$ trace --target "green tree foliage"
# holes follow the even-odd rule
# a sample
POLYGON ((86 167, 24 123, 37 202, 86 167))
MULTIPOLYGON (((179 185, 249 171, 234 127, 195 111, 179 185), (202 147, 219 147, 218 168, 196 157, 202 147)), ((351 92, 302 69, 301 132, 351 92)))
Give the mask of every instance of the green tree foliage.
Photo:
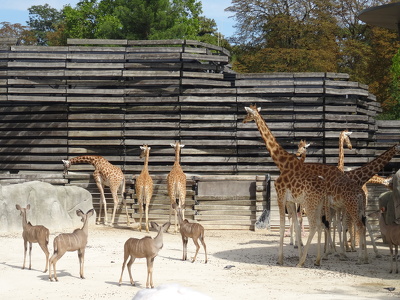
POLYGON ((37 45, 47 45, 48 42, 47 33, 56 31, 56 25, 60 22, 61 18, 61 12, 56 9, 52 8, 47 4, 43 5, 36 5, 28 8, 29 14, 29 20, 27 23, 34 33, 37 39, 37 45))
POLYGON ((71 38, 97 38, 120 39, 166 39, 179 38, 194 39, 198 34, 200 26, 199 23, 199 17, 201 13, 201 2, 197 0, 114 0, 84 0, 79 2, 75 8, 68 6, 64 7, 63 12, 63 18, 65 35, 71 38))

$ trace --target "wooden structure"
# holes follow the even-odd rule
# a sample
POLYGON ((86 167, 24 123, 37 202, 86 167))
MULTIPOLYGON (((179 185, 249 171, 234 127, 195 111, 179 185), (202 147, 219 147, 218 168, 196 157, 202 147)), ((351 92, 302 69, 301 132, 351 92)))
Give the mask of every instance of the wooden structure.
MULTIPOLYGON (((356 167, 371 160, 399 139, 396 133, 387 137, 384 145, 378 143, 379 129, 386 122, 376 122, 375 117, 380 108, 373 95, 368 93, 367 86, 349 81, 347 74, 327 73, 292 73, 236 74, 229 67, 229 52, 221 47, 187 40, 139 41, 123 40, 79 40, 71 39, 68 46, 56 47, 22 46, 3 44, 0 48, 0 166, 2 183, 36 179, 49 181, 56 184, 74 184, 86 187, 93 192, 95 204, 98 198, 89 175, 94 171, 90 165, 74 165, 66 178, 62 177, 62 159, 85 154, 100 154, 123 169, 133 194, 134 176, 140 172, 143 163, 139 158, 139 146, 146 143, 152 147, 149 169, 158 183, 160 193, 154 196, 154 209, 164 195, 163 177, 169 172, 174 160, 174 153, 169 144, 177 139, 184 145, 181 156, 181 166, 189 178, 188 183, 193 192, 187 195, 193 206, 192 218, 205 221, 200 212, 206 198, 196 197, 196 178, 203 176, 245 176, 253 176, 254 186, 265 186, 265 177, 268 173, 273 181, 279 173, 265 147, 254 124, 241 124, 245 113, 244 106, 255 103, 263 108, 262 113, 279 142, 287 149, 295 151, 299 140, 304 139, 311 143, 306 160, 337 164, 339 132, 346 128, 352 131, 353 150, 345 153, 345 167, 356 167)), ((252 228, 262 209, 255 203, 249 222, 226 225, 219 228, 252 228)), ((218 199, 227 205, 227 195, 215 195, 207 207, 214 208, 218 199)), ((149 208, 153 218, 162 217, 156 210, 149 208)), ((275 199, 273 187, 270 198, 275 199)), ((253 194, 252 201, 258 198, 253 194)))

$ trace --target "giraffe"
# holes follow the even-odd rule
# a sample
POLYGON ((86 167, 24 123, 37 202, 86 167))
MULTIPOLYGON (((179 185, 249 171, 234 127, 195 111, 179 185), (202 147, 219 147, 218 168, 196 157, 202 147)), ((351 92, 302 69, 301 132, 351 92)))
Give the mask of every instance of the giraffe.
MULTIPOLYGON (((304 205, 310 224, 310 233, 297 267, 303 266, 310 243, 317 229, 318 229, 318 243, 316 265, 320 265, 320 244, 321 226, 320 221, 322 206, 328 207, 328 202, 336 208, 345 207, 356 224, 360 233, 360 237, 364 238, 360 243, 358 259, 358 263, 368 263, 368 258, 367 251, 365 246, 365 228, 363 221, 365 218, 364 194, 359 186, 336 167, 323 164, 313 163, 303 163, 298 160, 295 155, 289 153, 281 147, 271 132, 260 114, 260 109, 253 105, 249 107, 246 107, 247 115, 242 122, 246 123, 254 120, 269 152, 274 162, 280 170, 280 175, 275 182, 275 188, 277 193, 280 216, 280 241, 278 259, 278 264, 283 264, 283 245, 285 217, 284 210, 286 202, 298 202, 304 205)), ((294 220, 296 227, 296 234, 299 242, 299 228, 296 215, 294 220)), ((342 247, 341 251, 344 256, 344 250, 342 247)))
MULTIPOLYGON (((167 183, 168 193, 170 200, 170 204, 169 223, 171 220, 171 216, 173 208, 172 206, 175 202, 181 208, 185 204, 186 194, 186 176, 182 169, 180 165, 180 150, 186 145, 183 145, 178 142, 174 143, 176 144, 171 143, 171 147, 175 148, 175 161, 173 166, 170 172, 167 176, 167 183)), ((178 232, 177 213, 175 209, 175 227, 174 232, 176 233, 178 232)), ((184 210, 182 210, 182 217, 184 220, 184 210)))
POLYGON ((110 226, 113 226, 117 207, 119 202, 118 197, 118 191, 121 187, 121 194, 126 213, 127 221, 127 226, 131 226, 124 194, 125 194, 125 178, 122 170, 118 167, 111 164, 108 160, 101 156, 97 155, 84 155, 72 158, 68 160, 62 160, 64 167, 64 175, 68 173, 68 170, 72 164, 87 163, 93 165, 95 169, 93 175, 95 181, 100 193, 100 208, 96 224, 100 224, 102 205, 104 205, 104 210, 105 214, 104 221, 104 225, 109 225, 108 222, 106 202, 104 191, 104 186, 109 186, 112 194, 114 204, 112 217, 110 226))
MULTIPOLYGON (((297 158, 298 157, 301 162, 305 162, 307 148, 310 146, 310 143, 307 143, 306 140, 301 140, 298 144, 298 149, 296 153, 297 158)), ((297 248, 297 244, 294 242, 293 238, 294 222, 293 224, 292 214, 295 212, 290 212, 288 211, 289 229, 285 232, 285 236, 290 236, 290 245, 295 245, 295 248, 297 248)), ((299 222, 300 228, 301 226, 302 237, 305 236, 304 224, 303 223, 302 218, 303 208, 299 206, 301 205, 296 205, 296 211, 299 222)))
POLYGON ((142 227, 143 206, 145 203, 146 232, 149 232, 149 225, 148 216, 150 201, 152 197, 153 191, 153 182, 148 170, 149 153, 151 149, 148 145, 144 145, 140 147, 141 151, 140 158, 144 158, 144 165, 142 170, 140 174, 136 179, 135 188, 140 212, 139 231, 141 231, 142 227))
MULTIPOLYGON (((282 148, 270 131, 264 120, 259 113, 260 110, 255 106, 246 107, 247 115, 243 121, 244 123, 255 121, 268 150, 274 162, 278 167, 280 171, 280 175, 275 182, 275 187, 278 198, 278 204, 280 215, 280 244, 278 258, 278 263, 283 265, 283 242, 285 226, 285 206, 287 206, 289 211, 295 212, 295 203, 298 203, 304 207, 306 211, 310 226, 310 233, 303 251, 299 246, 299 258, 298 267, 303 267, 311 241, 315 234, 318 233, 318 239, 317 256, 315 264, 319 266, 321 257, 320 247, 321 237, 321 212, 323 204, 326 198, 325 191, 325 181, 322 177, 304 172, 302 167, 303 163, 293 154, 291 154, 282 148)), ((292 215, 296 230, 297 245, 301 245, 299 227, 297 220, 297 214, 293 213, 292 215)))

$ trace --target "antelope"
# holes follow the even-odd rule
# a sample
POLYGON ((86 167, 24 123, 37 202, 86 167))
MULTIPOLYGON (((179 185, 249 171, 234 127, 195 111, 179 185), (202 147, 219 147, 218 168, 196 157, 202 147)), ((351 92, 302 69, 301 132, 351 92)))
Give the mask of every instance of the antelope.
POLYGON ((383 207, 378 211, 370 214, 369 216, 374 217, 379 217, 379 225, 382 236, 385 238, 386 242, 389 246, 391 257, 391 268, 390 273, 394 273, 394 271, 398 274, 398 263, 397 259, 398 251, 398 245, 400 245, 400 225, 394 223, 392 224, 386 224, 383 214, 385 212, 385 208, 383 207), (393 253, 393 245, 395 249, 394 256, 393 253), (393 261, 395 261, 395 270, 394 268, 393 261))
POLYGON ((45 226, 39 225, 34 226, 29 222, 27 222, 26 212, 31 209, 29 203, 26 208, 22 208, 19 204, 16 204, 16 209, 20 211, 20 215, 22 216, 22 223, 23 231, 22 236, 24 240, 24 260, 22 268, 23 270, 25 267, 27 247, 29 241, 29 270, 31 270, 31 259, 32 243, 38 243, 41 248, 45 254, 46 258, 46 266, 44 272, 45 274, 48 269, 49 253, 48 249, 49 237, 49 231, 45 226))
POLYGON ((183 220, 182 215, 182 210, 185 209, 185 204, 180 207, 175 203, 171 206, 176 210, 177 213, 183 245, 183 256, 182 260, 187 260, 187 248, 188 238, 192 238, 193 241, 196 247, 196 252, 194 257, 192 263, 196 260, 197 255, 200 248, 198 241, 199 238, 204 248, 205 254, 205 263, 207 263, 207 254, 206 245, 204 241, 204 228, 201 224, 197 223, 189 223, 188 219, 183 220))
POLYGON ((135 286, 132 276, 131 267, 134 262, 136 258, 146 258, 147 262, 147 275, 146 288, 154 288, 152 275, 153 273, 153 266, 154 260, 158 253, 163 247, 163 233, 167 231, 172 223, 168 222, 163 225, 159 226, 156 222, 150 222, 151 226, 158 231, 157 235, 154 239, 149 236, 146 236, 140 239, 134 238, 130 238, 125 242, 124 247, 124 260, 122 265, 122 269, 121 276, 119 280, 119 285, 121 285, 124 270, 127 259, 130 257, 127 267, 129 273, 130 279, 130 283, 135 286))
POLYGON ((49 270, 49 280, 53 282, 51 269, 53 265, 53 273, 55 281, 58 281, 56 270, 56 264, 59 259, 68 251, 78 251, 78 255, 80 266, 80 277, 84 280, 84 261, 85 249, 87 244, 88 236, 88 220, 94 213, 94 209, 90 209, 86 214, 80 209, 75 212, 80 218, 81 216, 81 221, 84 223, 81 229, 76 229, 71 233, 64 233, 57 236, 54 240, 53 244, 54 252, 49 261, 50 265, 49 270))

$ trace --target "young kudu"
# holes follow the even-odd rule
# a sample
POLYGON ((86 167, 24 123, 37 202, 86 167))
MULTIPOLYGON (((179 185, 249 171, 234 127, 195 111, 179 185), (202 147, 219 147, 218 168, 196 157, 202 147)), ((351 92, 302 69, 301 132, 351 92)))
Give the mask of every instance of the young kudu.
POLYGON ((49 261, 50 265, 49 270, 49 278, 51 282, 53 280, 52 275, 52 268, 53 266, 54 280, 58 281, 56 270, 56 264, 59 259, 68 251, 78 251, 78 255, 80 266, 80 277, 84 280, 84 261, 85 249, 87 244, 88 238, 88 220, 94 213, 94 209, 90 209, 86 214, 81 210, 76 211, 77 215, 82 218, 83 225, 81 229, 76 229, 71 233, 64 233, 57 236, 54 240, 53 244, 54 252, 49 261))
POLYGON ((31 268, 31 259, 32 243, 38 243, 41 248, 45 254, 46 258, 46 266, 44 272, 47 272, 48 268, 49 254, 48 248, 49 238, 49 231, 45 226, 39 225, 34 226, 29 222, 27 220, 26 214, 29 209, 30 211, 30 204, 28 204, 26 208, 22 208, 19 204, 16 204, 16 209, 20 211, 20 215, 22 216, 22 221, 23 231, 22 235, 24 240, 24 262, 22 268, 23 270, 25 267, 27 247, 29 241, 29 271, 31 268))
POLYGON ((192 263, 196 260, 197 255, 200 248, 198 241, 199 238, 204 248, 205 254, 205 263, 207 263, 207 254, 206 245, 204 239, 204 228, 201 224, 197 223, 189 223, 188 219, 183 220, 182 214, 182 210, 186 208, 184 204, 181 208, 175 203, 171 206, 176 210, 180 227, 180 232, 182 237, 183 245, 183 256, 182 260, 187 260, 187 248, 188 238, 192 238, 193 241, 196 247, 196 252, 194 257, 192 263))
POLYGON ((124 247, 124 260, 122 266, 122 270, 119 282, 119 285, 121 285, 124 270, 127 259, 130 257, 130 259, 127 265, 128 270, 130 278, 130 284, 135 285, 133 280, 131 271, 131 267, 134 262, 136 258, 146 258, 147 262, 147 275, 146 288, 154 288, 152 275, 153 273, 153 266, 154 260, 158 253, 163 247, 163 233, 167 231, 170 226, 170 222, 165 223, 164 225, 160 226, 155 222, 150 222, 152 227, 157 230, 158 234, 154 239, 148 236, 144 237, 140 239, 134 238, 130 238, 125 242, 124 247))

